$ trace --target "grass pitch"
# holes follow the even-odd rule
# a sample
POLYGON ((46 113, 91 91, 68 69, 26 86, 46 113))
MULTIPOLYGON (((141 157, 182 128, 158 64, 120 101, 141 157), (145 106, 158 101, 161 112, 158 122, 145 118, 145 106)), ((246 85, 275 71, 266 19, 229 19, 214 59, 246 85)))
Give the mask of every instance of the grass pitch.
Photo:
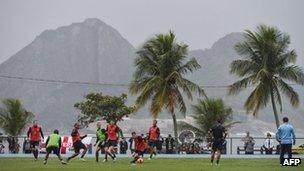
POLYGON ((106 163, 101 162, 97 163, 95 162, 94 158, 87 158, 87 162, 83 162, 76 159, 70 161, 68 165, 61 165, 57 158, 51 157, 48 162, 47 165, 43 165, 43 159, 41 158, 36 162, 31 158, 0 158, 0 171, 57 171, 61 170, 68 171, 189 171, 207 171, 211 170, 222 171, 282 171, 286 170, 291 171, 304 171, 304 165, 302 164, 297 167, 281 167, 278 163, 278 159, 230 159, 226 158, 222 159, 219 166, 211 166, 209 159, 205 158, 156 158, 152 160, 144 160, 144 164, 130 165, 131 158, 120 158, 114 163, 110 160, 106 163))

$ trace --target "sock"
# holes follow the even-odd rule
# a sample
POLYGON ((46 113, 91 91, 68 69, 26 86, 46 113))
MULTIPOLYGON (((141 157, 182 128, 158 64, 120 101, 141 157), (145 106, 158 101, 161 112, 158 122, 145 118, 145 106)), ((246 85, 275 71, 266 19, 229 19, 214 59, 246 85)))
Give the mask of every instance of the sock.
POLYGON ((37 160, 38 156, 38 150, 35 150, 35 157, 37 160))
POLYGON ((96 155, 96 162, 100 161, 99 160, 99 153, 96 152, 95 157, 96 155))
POLYGON ((111 154, 109 154, 112 159, 116 158, 111 154))

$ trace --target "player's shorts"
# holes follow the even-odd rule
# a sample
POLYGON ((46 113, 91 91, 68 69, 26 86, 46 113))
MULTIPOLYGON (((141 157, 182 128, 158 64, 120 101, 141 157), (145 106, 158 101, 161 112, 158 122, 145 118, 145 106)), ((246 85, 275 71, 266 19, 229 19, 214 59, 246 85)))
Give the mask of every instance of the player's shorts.
POLYGON ((59 148, 57 147, 53 147, 51 146, 46 148, 47 153, 52 153, 52 152, 57 155, 59 155, 59 148))
POLYGON ((32 148, 38 148, 40 143, 40 141, 30 141, 30 148, 34 149, 32 148))
POLYGON ((117 147, 118 143, 117 140, 108 140, 106 144, 107 147, 117 147))
POLYGON ((213 151, 222 150, 223 144, 223 140, 221 139, 217 139, 219 140, 213 140, 212 147, 212 149, 213 151))
POLYGON ((79 153, 81 149, 86 149, 86 146, 80 141, 78 141, 73 144, 74 150, 76 153, 79 153))
POLYGON ((102 149, 106 146, 106 143, 104 142, 99 142, 98 145, 99 148, 102 149))
POLYGON ((138 155, 143 157, 144 153, 144 151, 136 150, 135 149, 135 153, 138 155))
POLYGON ((149 140, 148 143, 148 145, 152 148, 157 147, 157 140, 149 140))

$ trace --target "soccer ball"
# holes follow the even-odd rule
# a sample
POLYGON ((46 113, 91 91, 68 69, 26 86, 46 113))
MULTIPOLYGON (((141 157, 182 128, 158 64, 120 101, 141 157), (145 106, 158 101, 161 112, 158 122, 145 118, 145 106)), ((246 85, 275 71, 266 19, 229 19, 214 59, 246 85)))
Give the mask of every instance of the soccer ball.
POLYGON ((144 161, 145 160, 141 157, 140 156, 137 160, 138 165, 139 164, 142 164, 144 161))

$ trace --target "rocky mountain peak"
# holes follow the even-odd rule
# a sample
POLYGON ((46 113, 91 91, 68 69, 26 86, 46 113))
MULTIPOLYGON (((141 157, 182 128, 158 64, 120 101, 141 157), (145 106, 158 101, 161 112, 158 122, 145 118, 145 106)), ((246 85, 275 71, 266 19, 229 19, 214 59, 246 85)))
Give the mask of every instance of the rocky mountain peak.
POLYGON ((212 45, 211 49, 217 49, 230 47, 234 47, 234 45, 242 40, 243 40, 243 34, 239 32, 234 32, 229 34, 228 34, 218 40, 212 45))
POLYGON ((105 23, 99 19, 97 18, 88 18, 84 20, 83 24, 89 26, 104 26, 107 24, 105 23))

